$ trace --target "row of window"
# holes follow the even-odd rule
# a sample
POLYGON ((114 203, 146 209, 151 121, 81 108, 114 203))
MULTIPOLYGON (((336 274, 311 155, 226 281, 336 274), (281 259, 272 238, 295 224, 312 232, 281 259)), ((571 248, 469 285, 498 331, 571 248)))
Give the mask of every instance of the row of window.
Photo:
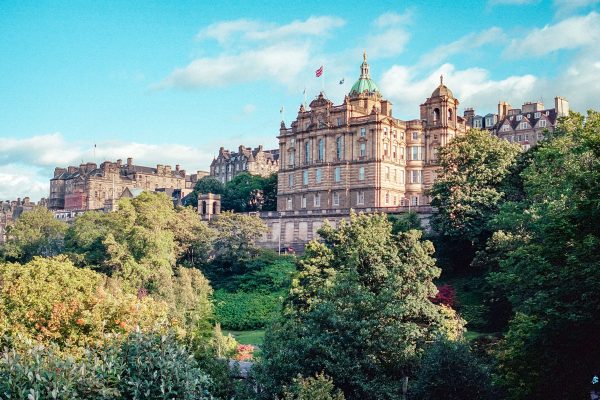
POLYGON ((216 173, 221 174, 219 173, 223 172, 241 171, 246 169, 246 163, 244 162, 245 163, 232 165, 233 164, 226 165, 220 166, 222 165, 217 165, 215 168, 216 173))
MULTIPOLYGON (((413 206, 419 206, 419 196, 412 196, 409 198, 403 197, 396 194, 392 195, 386 191, 384 199, 385 205, 395 206, 396 205, 408 205, 408 201, 413 206)), ((365 205, 365 191, 358 191, 356 194, 356 198, 355 205, 365 205)), ((314 193, 312 196, 313 207, 321 207, 322 195, 321 193, 314 193)), ((331 195, 331 206, 340 206, 340 192, 333 192, 331 195)), ((308 195, 305 194, 300 196, 300 208, 305 209, 307 206, 308 195)), ((293 210, 293 201, 292 197, 287 197, 286 202, 286 210, 293 210)))
MULTIPOLYGON (((519 123, 516 129, 518 130, 522 130, 531 129, 531 125, 528 122, 524 121, 519 123)), ((538 129, 539 128, 545 128, 549 125, 547 125, 547 120, 539 120, 537 124, 538 129)), ((505 132, 512 131, 510 124, 507 124, 503 125, 500 131, 505 132)))
MULTIPOLYGON (((396 183, 405 184, 404 173, 401 169, 398 174, 398 169, 394 168, 393 171, 393 175, 390 167, 386 165, 384 172, 385 181, 392 181, 396 183)), ((424 183, 424 177, 423 170, 412 170, 410 171, 406 171, 406 180, 410 183, 424 183)), ((310 174, 308 170, 302 170, 302 186, 308 186, 310 182, 309 181, 310 174)), ((342 174, 341 167, 334 167, 334 182, 341 182, 342 178, 342 174)), ((322 168, 317 168, 315 171, 315 183, 322 183, 322 168)), ((358 181, 365 181, 365 167, 360 167, 358 170, 358 181)), ((294 174, 288 174, 288 187, 293 188, 295 183, 294 174)))

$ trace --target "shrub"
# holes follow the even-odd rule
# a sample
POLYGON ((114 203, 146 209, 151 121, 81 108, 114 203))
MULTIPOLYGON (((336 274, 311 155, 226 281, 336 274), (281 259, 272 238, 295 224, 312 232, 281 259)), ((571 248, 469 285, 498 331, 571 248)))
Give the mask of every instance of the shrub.
POLYGON ((247 330, 263 328, 275 316, 281 305, 283 294, 278 293, 268 294, 246 293, 242 292, 230 293, 223 290, 217 290, 214 297, 215 301, 215 311, 216 319, 220 322, 224 329, 239 330, 247 330))
POLYGON ((454 287, 448 284, 445 284, 438 287, 438 292, 432 300, 433 303, 438 304, 443 304, 448 306, 455 309, 458 305, 458 301, 456 297, 456 291, 454 287))
POLYGON ((344 400, 345 398, 342 392, 334 386, 333 381, 322 373, 317 375, 314 377, 305 378, 299 376, 293 380, 293 384, 284 391, 284 400, 344 400))

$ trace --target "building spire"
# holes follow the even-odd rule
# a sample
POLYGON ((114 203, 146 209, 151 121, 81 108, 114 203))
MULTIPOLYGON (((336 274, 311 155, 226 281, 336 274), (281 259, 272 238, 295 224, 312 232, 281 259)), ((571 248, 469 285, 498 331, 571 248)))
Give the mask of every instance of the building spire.
POLYGON ((366 62, 367 60, 366 50, 364 50, 363 53, 363 61, 366 62))
POLYGON ((369 66, 367 62, 367 58, 366 51, 364 51, 363 54, 363 62, 361 66, 361 73, 360 77, 361 79, 364 78, 370 79, 369 68, 369 66))
POLYGON ((440 77, 440 85, 443 85, 443 74, 441 74, 440 77))

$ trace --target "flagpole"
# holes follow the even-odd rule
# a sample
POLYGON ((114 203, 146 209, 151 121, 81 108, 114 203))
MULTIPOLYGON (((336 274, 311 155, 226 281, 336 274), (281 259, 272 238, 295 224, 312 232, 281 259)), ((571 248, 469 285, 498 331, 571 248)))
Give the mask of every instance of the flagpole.
POLYGON ((323 65, 323 72, 321 77, 322 87, 322 93, 324 93, 324 82, 325 70, 323 65))

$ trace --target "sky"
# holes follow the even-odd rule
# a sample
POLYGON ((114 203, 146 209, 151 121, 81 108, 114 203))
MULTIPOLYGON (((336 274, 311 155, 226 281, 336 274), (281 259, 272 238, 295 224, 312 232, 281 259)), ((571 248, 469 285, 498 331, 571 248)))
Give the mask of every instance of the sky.
POLYGON ((221 146, 235 150, 240 146, 278 148, 276 138, 282 118, 288 126, 296 117, 300 103, 311 101, 321 90, 338 105, 358 77, 363 51, 367 53, 371 74, 384 96, 394 104, 394 117, 404 119, 418 118, 419 107, 439 83, 439 75, 460 101, 460 110, 472 106, 480 115, 496 111, 498 101, 507 101, 516 107, 527 101, 542 101, 551 109, 555 95, 565 97, 575 111, 600 110, 600 0, 555 0, 421 1, 332 2, 314 1, 162 1, 4 0, 0 2, 0 200, 29 196, 34 200, 47 196, 54 167, 132 157, 136 165, 179 164, 188 171, 206 170, 221 146), (324 75, 316 79, 314 71, 323 65, 324 75))

